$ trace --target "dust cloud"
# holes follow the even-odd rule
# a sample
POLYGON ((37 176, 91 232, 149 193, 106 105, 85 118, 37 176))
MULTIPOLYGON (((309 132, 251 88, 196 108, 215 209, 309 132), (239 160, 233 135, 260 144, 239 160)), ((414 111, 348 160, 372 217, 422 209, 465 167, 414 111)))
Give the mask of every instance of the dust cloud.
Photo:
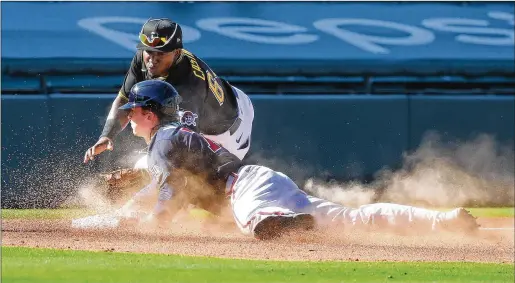
POLYGON ((82 208, 100 213, 106 213, 114 211, 114 210, 119 207, 115 207, 112 201, 107 196, 106 189, 99 185, 97 180, 91 180, 86 182, 78 188, 77 193, 66 200, 61 206, 63 208, 67 207, 82 208))
POLYGON ((499 143, 491 136, 484 134, 465 142, 443 142, 440 136, 433 132, 426 135, 417 150, 404 156, 402 168, 396 171, 384 170, 377 173, 374 181, 368 184, 357 182, 347 182, 343 183, 331 182, 319 182, 315 179, 310 179, 305 183, 304 190, 314 195, 349 206, 356 206, 376 202, 389 202, 426 207, 488 206, 514 206, 514 200, 515 173, 514 166, 514 151, 513 144, 505 145, 499 143))

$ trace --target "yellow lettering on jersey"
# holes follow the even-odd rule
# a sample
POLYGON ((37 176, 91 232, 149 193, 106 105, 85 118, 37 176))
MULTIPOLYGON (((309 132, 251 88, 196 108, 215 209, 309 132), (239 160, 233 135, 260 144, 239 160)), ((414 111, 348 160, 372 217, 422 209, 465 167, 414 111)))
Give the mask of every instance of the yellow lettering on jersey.
POLYGON ((190 60, 190 63, 192 67, 194 75, 201 79, 205 81, 205 76, 197 62, 194 57, 193 54, 184 49, 182 49, 183 54, 187 56, 190 60))
POLYGON ((207 74, 209 87, 212 92, 219 103, 220 106, 223 105, 224 101, 224 93, 223 89, 220 85, 216 80, 216 76, 217 75, 213 76, 212 72, 206 71, 207 74))
POLYGON ((128 101, 128 97, 123 90, 123 88, 121 89, 120 90, 118 94, 118 96, 121 96, 124 101, 128 101))

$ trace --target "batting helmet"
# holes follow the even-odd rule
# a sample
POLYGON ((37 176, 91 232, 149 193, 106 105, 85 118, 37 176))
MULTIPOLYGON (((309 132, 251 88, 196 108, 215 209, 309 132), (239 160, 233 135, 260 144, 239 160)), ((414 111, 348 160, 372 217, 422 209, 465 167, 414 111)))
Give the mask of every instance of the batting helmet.
POLYGON ((181 101, 181 97, 173 86, 166 82, 159 80, 147 80, 135 84, 131 89, 129 95, 129 102, 119 107, 119 109, 131 109, 137 107, 154 107, 159 111, 166 115, 172 116, 178 114, 179 104, 181 101))

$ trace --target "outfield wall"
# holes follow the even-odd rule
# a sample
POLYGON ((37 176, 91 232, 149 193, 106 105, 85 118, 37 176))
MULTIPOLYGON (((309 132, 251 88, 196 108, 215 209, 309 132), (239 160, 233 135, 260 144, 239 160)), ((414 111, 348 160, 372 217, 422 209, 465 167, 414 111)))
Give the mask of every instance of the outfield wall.
MULTIPOLYGON (((436 131, 446 140, 458 139, 464 141, 470 140, 482 133, 493 135, 499 143, 509 143, 514 141, 514 96, 410 96, 402 95, 380 96, 365 96, 361 95, 331 96, 322 94, 315 96, 277 96, 251 95, 256 115, 251 150, 247 162, 252 163, 257 162, 271 166, 290 175, 299 183, 311 176, 334 177, 341 180, 370 178, 382 168, 397 168, 401 165, 403 154, 417 148, 426 132, 436 131)), ((91 164, 84 165, 82 161, 85 150, 97 140, 114 95, 53 94, 49 95, 2 95, 2 207, 29 206, 54 206, 60 204, 64 196, 74 193, 78 185, 97 172, 133 164, 137 155, 134 151, 144 147, 143 141, 133 137, 129 131, 125 131, 118 137, 115 151, 104 154, 91 164)))
POLYGON ((458 2, 421 3, 371 2, 364 3, 348 2, 291 2, 285 3, 257 2, 133 2, 2 2, 1 32, 2 42, 2 70, 12 74, 19 72, 37 74, 47 71, 75 72, 87 69, 104 72, 115 69, 124 73, 133 56, 142 24, 150 17, 169 17, 182 25, 185 47, 204 60, 219 74, 273 74, 288 75, 301 73, 309 75, 382 73, 388 75, 401 72, 421 74, 447 73, 472 75, 497 73, 512 74, 514 66, 513 3, 505 2, 464 3, 458 2), (66 47, 59 46, 66 37, 66 47), (25 39, 21 45, 20 36, 25 39))

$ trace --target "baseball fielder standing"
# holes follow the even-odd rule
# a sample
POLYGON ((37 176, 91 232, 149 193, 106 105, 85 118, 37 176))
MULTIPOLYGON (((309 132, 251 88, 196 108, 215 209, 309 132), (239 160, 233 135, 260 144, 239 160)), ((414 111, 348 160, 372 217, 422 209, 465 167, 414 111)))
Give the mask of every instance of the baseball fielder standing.
MULTIPOLYGON (((98 141, 86 151, 84 158, 85 163, 107 149, 112 151, 114 137, 128 125, 127 111, 118 109, 121 105, 127 103, 129 91, 136 83, 147 80, 161 80, 173 84, 180 93, 182 98, 180 115, 182 124, 194 129, 222 145, 240 159, 244 158, 250 147, 252 126, 254 115, 253 106, 248 96, 243 92, 215 74, 207 64, 193 54, 183 48, 181 27, 176 23, 168 19, 150 19, 143 26, 139 35, 140 41, 122 86, 117 97, 113 102, 102 133, 98 141)), ((146 167, 144 163, 138 167, 146 167)))
MULTIPOLYGON (((118 213, 123 216, 137 209, 139 203, 157 189, 159 197, 152 213, 140 221, 145 222, 166 221, 183 205, 176 199, 184 199, 182 195, 192 191, 184 188, 189 181, 180 172, 186 172, 204 180, 207 185, 203 189, 211 192, 201 191, 197 194, 189 197, 186 201, 200 203, 200 207, 213 210, 212 203, 223 205, 224 200, 229 199, 236 224, 243 233, 252 235, 259 239, 271 239, 291 229, 310 229, 317 225, 342 224, 346 227, 359 227, 375 225, 381 227, 403 227, 408 228, 415 224, 433 230, 444 228, 473 229, 477 227, 475 220, 465 209, 458 208, 449 212, 442 212, 402 205, 387 203, 379 203, 350 208, 308 195, 299 189, 292 180, 285 175, 263 166, 253 165, 242 166, 239 158, 205 136, 180 125, 177 114, 179 95, 171 84, 160 81, 145 81, 135 85, 130 91, 129 102, 119 108, 130 110, 128 117, 135 135, 144 138, 149 146, 148 163, 152 179, 149 185, 136 194, 118 213)), ((103 226, 103 224, 84 221, 76 221, 73 226, 82 228, 103 226)))

